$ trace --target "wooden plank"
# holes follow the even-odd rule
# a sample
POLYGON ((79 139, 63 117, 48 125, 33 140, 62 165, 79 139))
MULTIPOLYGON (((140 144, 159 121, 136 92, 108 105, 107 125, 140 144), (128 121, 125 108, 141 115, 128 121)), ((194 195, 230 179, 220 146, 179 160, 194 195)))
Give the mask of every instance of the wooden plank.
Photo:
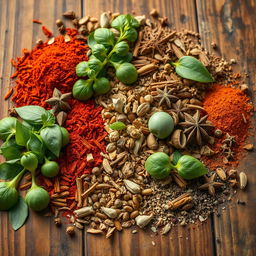
MULTIPOLYGON (((22 48, 31 49, 35 44, 36 40, 40 38, 46 39, 41 30, 41 25, 31 23, 33 19, 40 19, 50 29, 57 35, 57 30, 55 24, 55 20, 61 17, 63 12, 71 9, 76 11, 80 16, 81 12, 81 2, 69 0, 43 1, 26 0, 26 1, 13 0, 9 1, 0 1, 0 9, 2 14, 0 18, 0 79, 1 88, 0 93, 0 118, 6 116, 10 103, 3 100, 4 96, 9 89, 13 82, 9 79, 14 70, 10 63, 10 59, 21 55, 22 48)), ((8 214, 0 212, 0 222, 1 226, 0 233, 0 255, 68 255, 82 255, 83 245, 82 241, 83 237, 82 233, 77 232, 77 235, 67 243, 67 236, 65 232, 65 227, 58 229, 53 225, 53 219, 45 217, 30 211, 30 216, 26 225, 16 232, 13 231, 8 220, 8 214)))
MULTIPOLYGON (((213 1, 201 0, 197 0, 197 5, 199 28, 203 43, 209 51, 211 42, 216 42, 218 46, 218 54, 225 57, 228 60, 232 58, 238 61, 235 70, 239 71, 247 72, 249 76, 246 82, 250 87, 249 93, 253 100, 255 107, 255 95, 253 98, 253 93, 256 89, 255 85, 256 81, 255 72, 256 54, 255 50, 256 44, 256 37, 255 33, 256 29, 255 17, 256 7, 255 1, 251 0, 239 0, 235 1, 227 0, 213 1)), ((230 205, 225 210, 219 218, 215 216, 214 220, 215 226, 215 235, 217 255, 245 255, 249 256, 256 255, 256 248, 255 215, 256 203, 255 199, 256 187, 255 166, 256 152, 254 151, 247 156, 241 163, 238 169, 247 173, 249 181, 249 186, 245 192, 239 191, 236 197, 230 205), (237 199, 246 202, 246 206, 236 204, 237 199)), ((249 141, 255 144, 255 134, 249 141)), ((255 127, 255 114, 253 122, 255 127)), ((220 207, 220 212, 223 210, 220 207)))
MULTIPOLYGON (((153 238, 151 230, 146 232, 139 230, 138 234, 131 234, 131 230, 126 230, 120 233, 114 235, 112 239, 106 239, 102 237, 85 234, 85 255, 100 255, 104 249, 105 254, 118 255, 131 255, 135 256, 160 255, 202 255, 207 256, 213 255, 214 250, 213 239, 211 229, 211 220, 209 219, 204 225, 183 227, 175 227, 169 235, 165 237, 158 236, 153 238), (155 241, 155 246, 151 243, 155 241)), ((99 17, 102 12, 107 11, 125 13, 130 13, 134 12, 136 15, 145 14, 149 15, 150 10, 155 8, 160 12, 161 16, 169 18, 170 24, 178 30, 186 29, 190 30, 197 31, 197 18, 195 17, 196 9, 193 1, 186 0, 184 1, 174 0, 170 1, 166 0, 152 1, 154 0, 131 1, 127 0, 119 1, 115 0, 107 1, 102 0, 94 1, 87 0, 83 2, 83 15, 87 15, 99 17)))

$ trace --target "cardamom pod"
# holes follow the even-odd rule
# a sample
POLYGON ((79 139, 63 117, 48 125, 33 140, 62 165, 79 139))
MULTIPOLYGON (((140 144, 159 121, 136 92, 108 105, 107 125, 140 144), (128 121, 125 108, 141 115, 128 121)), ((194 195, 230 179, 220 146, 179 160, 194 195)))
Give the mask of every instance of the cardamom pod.
POLYGON ((102 212, 108 216, 108 217, 113 219, 117 217, 118 214, 116 210, 112 208, 102 207, 101 208, 102 212))
POLYGON ((104 157, 102 164, 102 165, 104 169, 108 174, 112 174, 113 172, 112 168, 109 163, 109 161, 105 158, 104 157))
POLYGON ((185 148, 187 141, 186 137, 183 131, 179 129, 175 129, 171 137, 171 141, 170 141, 172 145, 178 149, 182 149, 185 148))
POLYGON ((243 172, 242 171, 239 175, 240 185, 240 189, 245 189, 246 186, 248 181, 247 179, 247 175, 243 172))
POLYGON ((88 207, 84 207, 74 211, 75 216, 79 218, 84 217, 89 215, 94 214, 94 211, 92 207, 90 206, 88 207))
POLYGON ((108 28, 110 25, 109 21, 109 17, 107 13, 105 12, 101 14, 100 19, 100 27, 103 28, 108 28))
POLYGON ((151 220, 153 219, 153 215, 140 215, 136 217, 135 220, 136 224, 141 228, 143 228, 148 225, 151 220))
POLYGON ((124 184, 128 191, 129 190, 131 193, 136 194, 141 192, 141 190, 140 186, 136 183, 126 179, 124 180, 124 184))

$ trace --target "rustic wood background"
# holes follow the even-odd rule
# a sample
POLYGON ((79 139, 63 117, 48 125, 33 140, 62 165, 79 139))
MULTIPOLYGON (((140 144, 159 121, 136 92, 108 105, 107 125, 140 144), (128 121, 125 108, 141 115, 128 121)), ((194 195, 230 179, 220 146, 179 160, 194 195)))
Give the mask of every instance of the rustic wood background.
MULTIPOLYGON (((153 7, 157 8, 162 16, 167 16, 171 24, 179 30, 188 29, 199 32, 206 49, 211 50, 211 42, 216 42, 218 46, 217 54, 228 59, 234 58, 239 61, 236 69, 248 73, 248 83, 250 87, 250 94, 255 105, 253 94, 256 89, 255 85, 256 79, 255 73, 256 63, 256 4, 255 0, 107 0, 17 0, 0 0, 0 82, 1 86, 0 95, 0 118, 6 116, 9 104, 2 99, 13 83, 9 78, 14 70, 10 63, 12 57, 20 56, 22 48, 31 49, 38 38, 44 38, 41 31, 41 27, 32 23, 32 19, 39 19, 57 34, 55 22, 65 10, 73 10, 79 15, 90 15, 98 17, 102 11, 110 11, 124 13, 135 11, 136 14, 148 14, 153 7)), ((132 234, 130 229, 120 233, 116 233, 112 239, 90 235, 84 232, 77 232, 75 237, 70 240, 65 233, 65 228, 56 228, 50 218, 40 216, 34 213, 30 213, 30 217, 26 225, 17 232, 13 232, 6 213, 0 213, 0 255, 34 255, 38 256, 53 255, 78 255, 145 256, 155 255, 200 256, 210 256, 214 255, 225 256, 256 256, 256 231, 255 226, 256 202, 255 198, 256 190, 256 177, 255 173, 256 153, 252 152, 242 163, 239 168, 247 173, 249 178, 249 186, 245 192, 238 192, 237 198, 246 202, 246 206, 238 205, 235 198, 224 210, 220 209, 221 217, 213 216, 204 224, 173 228, 168 236, 154 236, 149 231, 132 234), (153 240, 156 246, 151 245, 153 240)), ((255 143, 255 137, 250 140, 255 143)))

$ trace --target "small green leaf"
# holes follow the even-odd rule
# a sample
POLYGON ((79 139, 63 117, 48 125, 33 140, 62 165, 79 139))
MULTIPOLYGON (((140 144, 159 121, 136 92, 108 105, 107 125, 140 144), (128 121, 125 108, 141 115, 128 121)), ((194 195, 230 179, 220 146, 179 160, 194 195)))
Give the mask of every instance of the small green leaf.
POLYGON ((55 124, 55 117, 50 111, 46 111, 46 113, 42 115, 42 120, 43 124, 45 127, 48 126, 53 126, 51 125, 55 124))
POLYGON ((91 33, 90 34, 88 38, 88 44, 91 49, 95 44, 97 44, 97 42, 96 42, 94 36, 94 32, 93 32, 91 33))
POLYGON ((73 87, 72 91, 73 97, 79 100, 87 100, 92 97, 93 93, 93 91, 92 87, 93 81, 92 79, 89 79, 85 80, 81 79, 77 81, 76 82, 73 87))
POLYGON ((30 136, 30 132, 31 132, 28 127, 27 127, 18 121, 16 123, 16 133, 15 137, 16 141, 17 144, 22 146, 26 146, 28 139, 29 141, 30 136))
POLYGON ((112 65, 115 65, 112 63, 116 63, 121 64, 126 62, 130 62, 131 61, 133 56, 131 52, 128 52, 125 56, 121 56, 116 53, 112 54, 111 58, 110 59, 112 65))
POLYGON ((114 45, 115 37, 112 31, 106 28, 99 28, 94 31, 94 37, 95 41, 99 44, 102 44, 108 46, 112 46, 114 45))
POLYGON ((106 59, 107 53, 107 49, 103 46, 105 45, 99 44, 95 44, 92 49, 92 54, 101 61, 104 61, 105 57, 106 59))
POLYGON ((45 145, 52 153, 58 157, 59 157, 61 148, 62 146, 62 135, 60 127, 57 125, 52 125, 54 126, 44 128, 40 133, 40 134, 45 145))
POLYGON ((126 128, 126 125, 122 122, 114 122, 113 124, 109 125, 109 129, 110 128, 113 130, 121 130, 126 128))
POLYGON ((184 78, 204 83, 214 82, 214 79, 206 68, 200 61, 193 57, 189 56, 184 56, 179 59, 179 61, 175 63, 170 63, 175 66, 175 71, 176 69, 177 74, 184 78))
POLYGON ((43 124, 42 117, 43 114, 47 114, 46 110, 39 106, 29 105, 27 106, 16 108, 15 109, 19 116, 25 121, 30 124, 35 125, 43 124))
POLYGON ((27 148, 33 152, 38 157, 39 163, 42 163, 44 159, 44 155, 45 149, 43 141, 41 137, 41 136, 38 135, 34 133, 32 133, 29 140, 27 144, 27 148))
POLYGON ((76 72, 77 76, 82 77, 87 76, 88 62, 84 61, 82 62, 80 62, 76 67, 76 72))
POLYGON ((16 144, 15 139, 11 139, 2 144, 1 149, 1 153, 6 159, 7 160, 17 159, 21 157, 22 155, 22 147, 16 144))
POLYGON ((19 229, 19 228, 23 226, 28 216, 29 210, 28 212, 28 207, 23 198, 20 196, 16 205, 9 210, 9 218, 13 228, 15 231, 19 229))
POLYGON ((176 165, 178 161, 182 156, 182 154, 178 151, 174 151, 174 153, 172 155, 172 162, 175 166, 176 165))
POLYGON ((137 38, 137 34, 138 36, 136 29, 132 28, 128 28, 130 29, 126 30, 122 36, 123 39, 126 39, 131 42, 135 42, 137 38))
POLYGON ((128 42, 122 41, 118 43, 117 43, 114 48, 116 53, 117 54, 121 56, 126 56, 129 50, 129 45, 126 43, 128 42))
POLYGON ((122 27, 123 28, 127 22, 127 18, 126 15, 120 15, 112 21, 111 26, 111 27, 116 29, 120 31, 122 27))
MULTIPOLYGON (((11 163, 12 159, 11 161, 1 163, 0 166, 0 179, 5 180, 10 180, 17 176, 23 169, 24 168, 20 165, 16 163, 11 163)), ((18 161, 19 161, 19 159, 15 159, 18 161)))
POLYGON ((88 62, 88 65, 89 69, 93 70, 95 74, 99 72, 101 70, 102 66, 102 62, 98 59, 95 57, 91 58, 90 59, 88 62))

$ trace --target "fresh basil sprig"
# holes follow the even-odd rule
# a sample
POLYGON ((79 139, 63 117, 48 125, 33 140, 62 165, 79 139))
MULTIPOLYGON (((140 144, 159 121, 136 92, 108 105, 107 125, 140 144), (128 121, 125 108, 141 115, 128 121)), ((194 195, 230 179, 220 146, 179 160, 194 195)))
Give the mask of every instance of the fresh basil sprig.
POLYGON ((189 56, 183 56, 177 61, 179 62, 171 63, 175 68, 176 73, 182 77, 188 79, 199 82, 205 83, 214 82, 214 79, 206 68, 200 61, 193 57, 189 56))
POLYGON ((88 80, 80 79, 74 84, 72 92, 74 97, 80 100, 87 100, 94 95, 99 95, 107 93, 111 88, 110 82, 106 77, 106 70, 108 66, 114 67, 116 71, 116 75, 119 80, 125 84, 131 84, 135 82, 138 76, 136 68, 130 63, 132 55, 129 51, 129 46, 128 42, 134 42, 137 38, 137 33, 136 28, 139 28, 139 23, 132 15, 119 15, 111 24, 112 28, 116 29, 119 33, 118 39, 111 30, 106 28, 100 28, 91 33, 88 38, 88 44, 91 49, 92 53, 88 62, 81 62, 76 67, 76 72, 79 77, 88 77, 88 80))
POLYGON ((47 207, 50 199, 47 191, 36 185, 35 171, 41 163, 41 173, 47 177, 53 177, 57 175, 59 170, 58 163, 51 160, 59 157, 61 150, 69 141, 69 136, 68 132, 65 128, 55 124, 55 118, 51 110, 49 111, 39 106, 30 105, 14 109, 22 120, 10 116, 0 120, 0 138, 4 142, 0 148, 0 154, 4 156, 7 161, 0 164, 0 179, 5 181, 0 183, 0 210, 9 210, 10 221, 14 230, 19 229, 25 222, 28 215, 28 206, 35 211, 39 211, 47 207), (24 200, 19 195, 17 188, 19 182, 26 171, 31 172, 32 178, 32 185, 24 200))

